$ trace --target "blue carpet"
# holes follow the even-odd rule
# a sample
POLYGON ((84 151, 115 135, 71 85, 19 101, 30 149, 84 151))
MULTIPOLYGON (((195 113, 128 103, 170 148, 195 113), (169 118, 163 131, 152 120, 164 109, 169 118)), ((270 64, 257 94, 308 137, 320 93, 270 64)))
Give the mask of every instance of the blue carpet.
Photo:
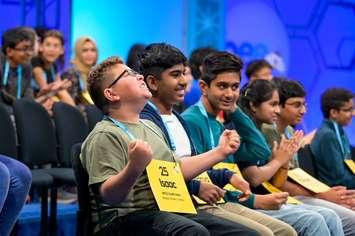
MULTIPOLYGON (((40 203, 32 203, 30 204, 26 204, 23 208, 21 212, 20 216, 18 220, 18 236, 39 235, 40 229, 40 203)), ((78 208, 78 204, 58 204, 57 209, 57 236, 70 236, 75 235, 76 223, 76 212, 78 208)))

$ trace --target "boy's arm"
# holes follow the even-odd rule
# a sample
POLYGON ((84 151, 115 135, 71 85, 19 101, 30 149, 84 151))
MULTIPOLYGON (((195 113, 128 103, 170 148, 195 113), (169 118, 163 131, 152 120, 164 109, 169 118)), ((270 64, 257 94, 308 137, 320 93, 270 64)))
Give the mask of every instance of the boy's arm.
POLYGON ((239 135, 233 130, 225 130, 222 134, 218 146, 212 150, 192 157, 186 157, 181 160, 181 167, 185 180, 189 180, 195 177, 204 171, 210 168, 217 163, 222 161, 230 154, 234 153, 238 149, 240 144, 239 135))
POLYGON ((142 174, 146 167, 152 159, 152 151, 150 146, 145 142, 141 140, 135 140, 129 143, 128 150, 128 162, 126 166, 118 173, 116 175, 112 176, 102 183, 100 189, 100 193, 104 201, 112 205, 117 204, 123 201, 131 190, 135 183, 138 177, 142 174))
POLYGON ((230 118, 234 125, 236 130, 241 137, 242 142, 239 151, 238 149, 237 155, 239 160, 243 159, 247 161, 251 159, 256 159, 254 158, 260 159, 267 160, 271 154, 270 150, 265 139, 262 134, 255 125, 253 121, 238 107, 234 112, 230 113, 230 118), (244 155, 238 155, 240 153, 244 155))

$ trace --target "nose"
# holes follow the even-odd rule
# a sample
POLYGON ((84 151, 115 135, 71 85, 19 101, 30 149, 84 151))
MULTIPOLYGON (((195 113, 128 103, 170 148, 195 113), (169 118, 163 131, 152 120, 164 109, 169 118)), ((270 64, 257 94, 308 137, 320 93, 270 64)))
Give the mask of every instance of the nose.
POLYGON ((224 96, 228 98, 232 97, 234 95, 235 91, 234 92, 231 86, 228 87, 228 88, 224 90, 224 96))
POLYGON ((276 106, 275 107, 275 112, 276 114, 280 114, 280 106, 278 105, 276 106))
POLYGON ((138 73, 135 75, 138 81, 144 80, 144 76, 138 73))
POLYGON ((179 78, 178 82, 180 86, 186 87, 187 86, 187 82, 186 75, 184 74, 182 74, 179 78))

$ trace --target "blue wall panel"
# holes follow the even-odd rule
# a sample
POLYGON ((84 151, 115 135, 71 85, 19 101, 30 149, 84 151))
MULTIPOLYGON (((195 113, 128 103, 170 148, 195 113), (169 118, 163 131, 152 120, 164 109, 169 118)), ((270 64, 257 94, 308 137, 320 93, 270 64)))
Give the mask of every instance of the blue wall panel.
MULTIPOLYGON (((300 0, 296 1, 268 0, 227 0, 226 23, 226 48, 242 56, 245 61, 266 56, 269 52, 276 52, 283 60, 285 67, 283 74, 300 81, 305 85, 308 93, 307 100, 309 108, 303 123, 303 128, 308 131, 318 127, 322 119, 320 108, 320 95, 326 89, 334 86, 345 87, 355 92, 355 1, 300 0)), ((351 143, 355 146, 355 123, 345 129, 351 138, 351 143)))

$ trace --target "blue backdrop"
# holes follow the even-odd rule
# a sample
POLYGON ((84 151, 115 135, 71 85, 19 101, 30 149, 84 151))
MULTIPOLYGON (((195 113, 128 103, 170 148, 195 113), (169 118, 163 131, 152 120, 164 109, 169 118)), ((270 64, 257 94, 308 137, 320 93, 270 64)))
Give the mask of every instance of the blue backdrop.
MULTIPOLYGON (((68 60, 75 39, 80 36, 88 35, 97 40, 101 59, 111 55, 118 55, 125 58, 129 48, 134 43, 168 42, 176 46, 187 54, 196 47, 209 45, 217 48, 230 50, 240 55, 247 62, 252 59, 268 56, 277 64, 280 70, 278 73, 302 81, 308 92, 307 100, 309 107, 303 126, 307 132, 319 126, 322 118, 319 101, 320 94, 327 88, 333 86, 346 87, 355 92, 355 0, 292 0, 288 1, 274 0, 181 0, 165 1, 161 0, 151 1, 146 0, 136 1, 110 0, 101 2, 90 0, 36 0, 0 0, 0 11, 1 15, 0 28, 1 33, 7 28, 20 25, 27 25, 31 26, 42 25, 58 28, 63 32, 67 40, 66 49, 68 60)), ((355 123, 346 130, 355 146, 355 123)))

